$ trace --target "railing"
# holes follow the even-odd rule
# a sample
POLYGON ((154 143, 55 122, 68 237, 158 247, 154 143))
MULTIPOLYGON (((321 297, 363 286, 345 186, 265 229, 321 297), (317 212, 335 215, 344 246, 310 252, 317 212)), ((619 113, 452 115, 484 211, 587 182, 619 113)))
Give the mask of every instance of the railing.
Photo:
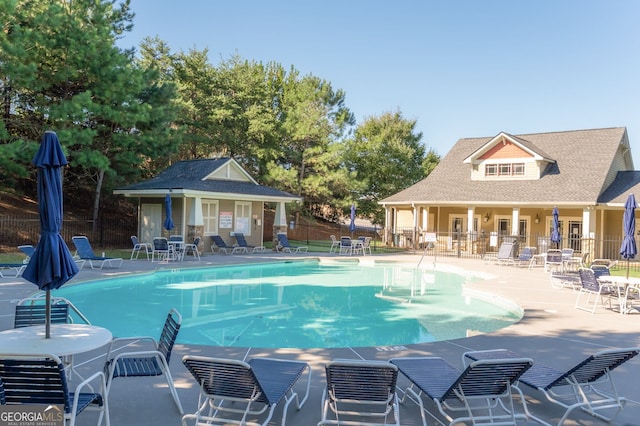
MULTIPOLYGON (((84 235, 88 237, 94 248, 117 247, 122 248, 131 246, 131 236, 136 234, 137 224, 135 220, 130 217, 116 218, 102 217, 96 224, 94 232, 93 219, 70 217, 63 220, 61 235, 69 247, 73 250, 72 239, 73 235, 84 235)), ((17 246, 27 244, 36 245, 40 236, 41 228, 38 214, 22 215, 0 216, 0 252, 17 251, 17 246)))

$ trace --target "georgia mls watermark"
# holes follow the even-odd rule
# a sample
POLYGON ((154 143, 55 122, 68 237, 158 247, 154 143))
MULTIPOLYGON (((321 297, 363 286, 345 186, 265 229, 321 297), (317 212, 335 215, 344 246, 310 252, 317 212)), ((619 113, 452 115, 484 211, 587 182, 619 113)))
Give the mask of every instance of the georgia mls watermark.
POLYGON ((64 426, 64 405, 24 404, 19 405, 0 405, 0 426, 64 426))

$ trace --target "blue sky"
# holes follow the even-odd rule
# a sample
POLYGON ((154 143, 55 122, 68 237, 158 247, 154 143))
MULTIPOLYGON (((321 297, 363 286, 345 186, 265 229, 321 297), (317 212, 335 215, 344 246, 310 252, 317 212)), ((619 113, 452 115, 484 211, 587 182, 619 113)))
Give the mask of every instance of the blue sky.
POLYGON ((145 37, 156 36, 167 42, 173 51, 207 48, 212 65, 237 53, 243 58, 260 62, 278 62, 286 68, 293 66, 303 74, 312 74, 329 81, 334 89, 346 91, 346 103, 358 120, 400 110, 404 118, 417 120, 417 131, 424 133, 422 143, 443 156, 459 138, 493 136, 502 131, 514 134, 627 126, 637 168, 640 151, 640 2, 633 0, 487 0, 395 1, 357 0, 290 1, 132 0, 135 28, 118 42, 121 47, 135 47, 145 37))

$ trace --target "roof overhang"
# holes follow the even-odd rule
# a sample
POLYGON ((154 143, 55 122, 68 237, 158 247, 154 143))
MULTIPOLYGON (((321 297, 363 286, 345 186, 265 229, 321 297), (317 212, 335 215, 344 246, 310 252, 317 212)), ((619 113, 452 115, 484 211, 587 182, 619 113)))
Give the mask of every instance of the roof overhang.
POLYGON ((172 197, 181 198, 206 198, 224 200, 239 200, 269 202, 302 202, 304 198, 295 196, 289 197, 285 197, 234 193, 226 193, 177 189, 156 189, 152 190, 114 190, 113 193, 117 195, 122 195, 133 198, 149 198, 164 197, 167 193, 171 193, 172 197))

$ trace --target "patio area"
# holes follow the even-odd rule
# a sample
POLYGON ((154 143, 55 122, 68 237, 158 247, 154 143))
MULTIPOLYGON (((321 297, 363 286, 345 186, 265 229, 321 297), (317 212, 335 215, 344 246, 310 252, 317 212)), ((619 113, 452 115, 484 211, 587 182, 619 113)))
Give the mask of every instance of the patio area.
MULTIPOLYGON (((321 418, 321 397, 324 384, 324 362, 335 358, 383 360, 413 356, 437 356, 462 369, 462 353, 472 350, 506 348, 560 369, 570 367, 598 350, 615 347, 640 347, 640 314, 622 315, 612 310, 598 309, 595 315, 574 308, 576 293, 569 289, 552 288, 548 274, 540 267, 530 269, 519 267, 488 264, 480 260, 449 258, 435 260, 432 256, 421 257, 422 253, 413 254, 366 256, 367 261, 374 260, 394 261, 417 265, 426 270, 437 269, 453 271, 464 270, 485 274, 487 279, 469 284, 472 288, 512 300, 525 309, 525 315, 521 321, 497 332, 449 341, 389 347, 366 347, 331 349, 277 349, 239 348, 181 345, 179 336, 170 363, 172 373, 185 413, 195 413, 198 400, 198 385, 180 361, 185 354, 241 359, 266 356, 309 362, 313 375, 311 393, 308 401, 299 412, 291 405, 287 419, 287 425, 315 425, 321 418)), ((112 425, 180 425, 181 419, 163 378, 127 378, 114 380, 109 398, 112 425)), ((167 264, 125 260, 120 269, 92 270, 86 267, 74 278, 74 282, 154 270, 158 268, 182 268, 210 266, 275 259, 332 256, 338 255, 308 253, 288 254, 267 252, 247 255, 205 255, 200 262, 188 259, 178 264, 167 264)), ((631 400, 612 424, 623 426, 637 425, 640 418, 640 356, 618 367, 613 373, 619 393, 631 400)), ((16 300, 35 293, 36 287, 22 279, 0 277, 0 330, 12 328, 16 300)), ((552 423, 561 417, 562 410, 544 400, 542 396, 528 393, 530 408, 535 414, 552 423)), ((99 350, 75 356, 77 371, 87 373, 103 369, 105 347, 99 350)), ((409 426, 422 424, 416 404, 408 402, 400 406, 400 424, 409 426)), ((598 425, 605 424, 577 410, 564 425, 598 425)), ((94 413, 84 413, 78 416, 78 425, 92 425, 97 422, 94 413)), ((278 408, 269 425, 280 424, 282 408, 278 408)), ((408 382, 400 375, 399 386, 405 387, 408 382)))

